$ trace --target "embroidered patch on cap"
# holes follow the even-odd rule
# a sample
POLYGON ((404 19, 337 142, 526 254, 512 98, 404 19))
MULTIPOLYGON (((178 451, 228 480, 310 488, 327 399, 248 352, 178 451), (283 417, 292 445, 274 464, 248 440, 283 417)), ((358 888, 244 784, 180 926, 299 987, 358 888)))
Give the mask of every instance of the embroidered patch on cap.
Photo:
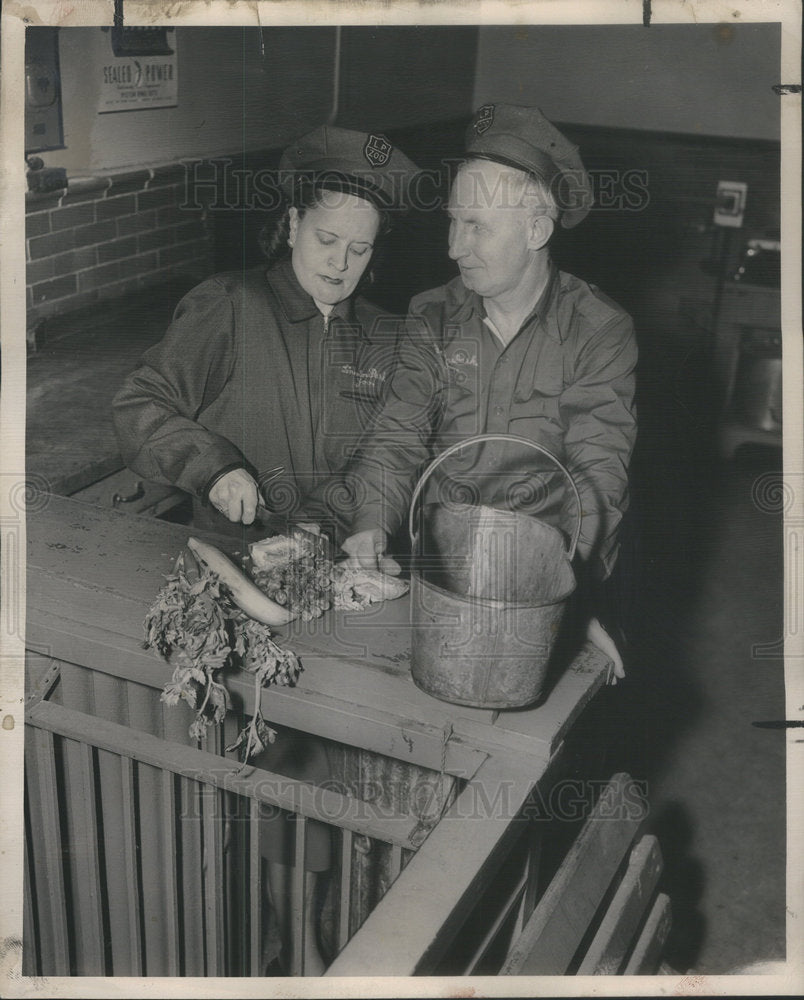
POLYGON ((364 147, 363 151, 367 160, 372 167, 381 167, 387 165, 393 151, 393 147, 389 140, 383 135, 370 134, 364 147))
POLYGON ((490 128, 493 123, 495 106, 491 103, 480 107, 477 112, 477 117, 474 123, 474 127, 477 133, 481 135, 490 128))

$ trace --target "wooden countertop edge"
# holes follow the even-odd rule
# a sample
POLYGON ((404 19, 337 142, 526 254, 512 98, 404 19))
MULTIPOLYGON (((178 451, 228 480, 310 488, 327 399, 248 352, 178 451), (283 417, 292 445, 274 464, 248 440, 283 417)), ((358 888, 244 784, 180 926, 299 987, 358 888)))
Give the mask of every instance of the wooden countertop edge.
MULTIPOLYGON (((330 693, 312 690, 299 685, 293 687, 272 687, 263 690, 261 705, 266 719, 277 724, 314 731, 326 738, 374 750, 392 757, 440 771, 445 745, 444 733, 441 728, 393 710, 394 700, 389 697, 387 710, 342 699, 330 693)), ((26 646, 40 655, 83 665, 101 674, 123 678, 155 688, 162 688, 171 677, 171 667, 155 655, 116 633, 72 622, 51 614, 46 622, 42 614, 28 624, 26 646)), ((446 746, 445 771, 463 778, 471 777, 490 751, 456 727, 446 746)), ((232 695, 235 706, 251 712, 254 686, 251 675, 242 670, 225 676, 224 683, 232 695)))
MULTIPOLYGON (((155 654, 142 650, 140 625, 148 603, 192 529, 50 496, 47 505, 28 517, 28 635, 42 653, 77 663, 88 662, 96 669, 140 680, 147 674, 155 687, 167 683, 170 673, 155 654)), ((411 759, 409 748, 399 753, 403 730, 421 740, 421 753, 432 761, 434 740, 438 745, 436 769, 441 769, 441 750, 452 741, 489 754, 513 752, 538 761, 550 756, 575 718, 603 683, 608 662, 602 653, 586 647, 561 675, 543 705, 530 709, 496 713, 444 703, 415 688, 408 670, 409 647, 397 630, 410 628, 403 598, 380 609, 366 626, 351 630, 347 619, 336 624, 331 636, 311 633, 308 645, 303 634, 298 635, 299 649, 308 666, 297 689, 272 689, 264 695, 280 706, 312 705, 314 700, 349 706, 356 719, 374 719, 375 730, 400 759, 411 759), (352 654, 349 649, 365 635, 366 651, 352 654), (393 662, 383 660, 384 642, 393 662)), ((231 678, 232 689, 253 690, 249 674, 245 682, 231 678)), ((280 630, 280 641, 293 641, 280 630)), ((323 724, 323 707, 317 716, 323 724)))
MULTIPOLYGON (((390 696, 373 705, 338 697, 337 661, 326 667, 333 680, 332 691, 315 690, 304 686, 267 688, 262 692, 262 709, 267 719, 278 724, 314 731, 327 738, 369 748, 400 760, 439 770, 444 759, 445 771, 463 778, 471 776, 486 756, 513 755, 536 764, 548 758, 562 739, 565 726, 546 739, 538 735, 508 731, 503 726, 478 723, 460 716, 460 707, 443 704, 443 726, 416 717, 415 706, 403 705, 390 696)), ((44 656, 86 666, 95 671, 161 689, 171 677, 171 666, 130 638, 36 609, 28 622, 26 647, 44 656)), ((253 695, 252 675, 240 670, 223 678, 237 705, 250 712, 253 695)), ((596 687, 591 685, 584 703, 592 696, 596 687)))
MULTIPOLYGON (((48 483, 51 492, 66 496, 77 492, 125 468, 122 458, 118 451, 94 460, 76 472, 68 474, 48 483)), ((47 474, 48 462, 46 456, 41 462, 37 462, 37 456, 32 456, 26 460, 26 469, 28 473, 47 481, 47 474)))

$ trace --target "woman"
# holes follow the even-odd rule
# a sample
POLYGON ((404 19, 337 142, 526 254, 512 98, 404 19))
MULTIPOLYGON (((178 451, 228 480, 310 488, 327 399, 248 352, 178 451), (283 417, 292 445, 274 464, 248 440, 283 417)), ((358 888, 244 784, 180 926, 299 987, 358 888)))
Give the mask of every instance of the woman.
POLYGON ((284 471, 271 485, 268 507, 281 516, 295 513, 304 494, 343 468, 385 384, 393 358, 396 324, 385 322, 382 313, 355 292, 368 275, 376 243, 387 230, 391 211, 403 207, 416 166, 382 137, 323 125, 288 148, 281 159, 278 178, 287 206, 268 245, 272 266, 214 276, 190 292, 180 303, 164 340, 145 354, 142 366, 129 377, 113 403, 116 430, 126 466, 151 481, 178 486, 195 499, 194 524, 220 529, 226 521, 248 525, 255 519, 261 484, 276 467, 284 471))
MULTIPOLYGON (((148 480, 177 486, 193 496, 195 526, 242 531, 255 520, 260 501, 283 518, 300 512, 303 498, 314 489, 327 506, 326 486, 345 466, 381 396, 393 363, 398 324, 358 295, 379 240, 388 229, 392 211, 404 207, 416 166, 382 137, 323 125, 287 148, 280 162, 278 181, 285 200, 277 226, 265 245, 271 267, 218 275, 200 284, 181 301, 164 340, 145 354, 142 366, 128 378, 113 402, 115 427, 126 466, 148 480), (283 474, 267 481, 277 467, 283 474)), ((257 766, 306 781, 323 782, 331 774, 321 741, 283 729, 275 745, 253 761, 257 766)), ((291 835, 281 816, 263 824, 262 850, 269 867, 269 886, 280 926, 286 922, 291 835)), ((313 924, 315 873, 329 867, 330 847, 327 827, 309 825, 305 970, 308 975, 324 971, 313 924)))

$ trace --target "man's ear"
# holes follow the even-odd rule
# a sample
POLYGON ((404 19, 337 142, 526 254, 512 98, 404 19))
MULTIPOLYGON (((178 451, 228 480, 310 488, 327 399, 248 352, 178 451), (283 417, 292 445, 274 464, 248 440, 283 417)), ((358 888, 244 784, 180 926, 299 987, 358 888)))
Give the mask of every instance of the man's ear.
POLYGON ((544 214, 533 215, 530 224, 528 238, 528 250, 540 250, 549 242, 554 230, 554 222, 548 215, 544 214))

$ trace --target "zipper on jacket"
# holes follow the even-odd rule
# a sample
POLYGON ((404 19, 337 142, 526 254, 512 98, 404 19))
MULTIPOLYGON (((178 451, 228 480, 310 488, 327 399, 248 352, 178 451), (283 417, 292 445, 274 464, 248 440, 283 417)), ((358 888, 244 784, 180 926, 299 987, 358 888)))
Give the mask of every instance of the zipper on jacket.
MULTIPOLYGON (((323 314, 323 333, 320 347, 319 370, 319 394, 317 420, 313 440, 314 477, 316 478, 319 470, 318 441, 324 419, 325 407, 326 365, 327 338, 329 334, 330 314, 323 314)), ((322 454, 322 463, 324 457, 322 454)))

